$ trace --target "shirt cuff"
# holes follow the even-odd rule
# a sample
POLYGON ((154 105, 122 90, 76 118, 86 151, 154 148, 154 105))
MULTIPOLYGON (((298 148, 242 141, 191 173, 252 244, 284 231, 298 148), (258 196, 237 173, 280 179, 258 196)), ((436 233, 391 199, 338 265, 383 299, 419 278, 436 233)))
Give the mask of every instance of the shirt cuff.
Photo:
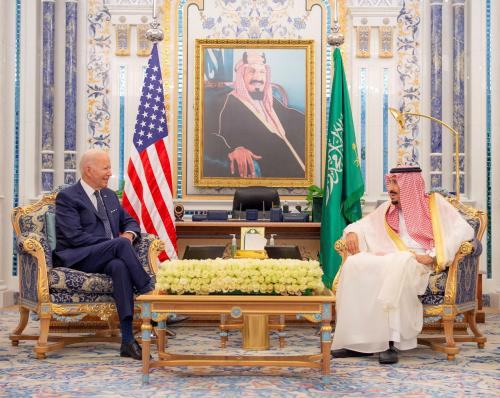
POLYGON ((124 231, 124 233, 131 233, 133 236, 133 241, 137 238, 137 234, 133 231, 124 231))
POLYGON ((436 256, 435 248, 433 248, 431 249, 426 250, 425 254, 433 258, 434 260, 436 256))

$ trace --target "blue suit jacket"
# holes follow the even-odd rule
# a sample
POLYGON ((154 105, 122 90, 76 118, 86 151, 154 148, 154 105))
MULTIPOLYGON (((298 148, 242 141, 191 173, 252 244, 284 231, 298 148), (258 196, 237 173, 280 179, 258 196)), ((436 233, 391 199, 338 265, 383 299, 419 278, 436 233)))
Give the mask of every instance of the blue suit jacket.
MULTIPOLYGON (((56 264, 69 267, 79 262, 91 253, 92 246, 110 240, 105 234, 103 221, 99 217, 97 211, 84 190, 80 182, 77 183, 61 191, 56 198, 56 234, 57 240, 55 252, 55 258, 56 264)), ((125 231, 132 231, 140 238, 140 228, 138 224, 122 207, 114 191, 104 187, 101 191, 101 195, 106 208, 114 238, 125 231)))

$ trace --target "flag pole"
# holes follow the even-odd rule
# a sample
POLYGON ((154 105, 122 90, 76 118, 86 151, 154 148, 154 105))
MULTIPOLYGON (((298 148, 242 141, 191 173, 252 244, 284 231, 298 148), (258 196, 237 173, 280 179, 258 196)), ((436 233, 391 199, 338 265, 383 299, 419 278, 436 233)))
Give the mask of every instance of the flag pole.
POLYGON ((335 0, 333 20, 331 33, 328 37, 328 43, 335 48, 333 52, 333 62, 334 70, 329 108, 328 127, 326 134, 326 157, 324 183, 324 192, 321 223, 320 250, 320 261, 324 272, 323 281, 326 287, 335 289, 338 273, 343 259, 334 249, 335 242, 341 238, 345 226, 360 219, 362 215, 360 200, 364 192, 364 184, 361 172, 357 149, 354 125, 348 92, 348 88, 343 65, 340 46, 344 43, 344 37, 340 30, 338 6, 338 0, 335 0))
POLYGON ((164 36, 164 34, 157 19, 157 13, 156 11, 157 7, 156 0, 153 0, 152 18, 153 18, 152 22, 150 23, 150 27, 151 28, 146 31, 146 38, 155 44, 155 43, 163 40, 164 36))
POLYGON ((344 42, 344 36, 340 31, 340 26, 338 12, 338 0, 335 0, 334 8, 333 25, 331 29, 331 32, 327 39, 329 45, 336 47, 340 47, 344 42))

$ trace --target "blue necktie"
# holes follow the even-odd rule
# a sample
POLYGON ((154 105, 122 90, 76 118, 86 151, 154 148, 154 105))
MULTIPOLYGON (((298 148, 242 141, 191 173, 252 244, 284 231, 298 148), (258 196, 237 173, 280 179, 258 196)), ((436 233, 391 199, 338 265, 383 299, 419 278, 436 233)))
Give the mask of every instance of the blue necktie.
POLYGON ((99 191, 95 191, 94 194, 96 196, 97 200, 97 212, 99 217, 103 223, 104 225, 106 236, 107 236, 111 239, 113 239, 113 235, 110 223, 107 212, 100 193, 99 191))

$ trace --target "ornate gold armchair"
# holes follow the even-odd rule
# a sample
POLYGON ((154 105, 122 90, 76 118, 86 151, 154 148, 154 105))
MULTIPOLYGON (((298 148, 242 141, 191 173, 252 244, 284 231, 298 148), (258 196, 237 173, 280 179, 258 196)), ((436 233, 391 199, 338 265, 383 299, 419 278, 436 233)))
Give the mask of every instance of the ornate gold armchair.
MULTIPOLYGON (((477 327, 476 322, 477 298, 476 294, 478 274, 479 258, 481 251, 481 246, 480 242, 486 228, 487 218, 484 212, 464 205, 455 198, 445 194, 447 199, 460 213, 475 230, 475 242, 463 242, 449 267, 444 270, 437 270, 431 274, 428 287, 424 295, 419 296, 424 308, 424 324, 438 324, 444 332, 437 336, 422 335, 418 339, 418 343, 430 346, 433 350, 446 353, 448 360, 453 360, 460 349, 455 342, 476 342, 479 349, 483 348, 486 340, 477 327), (465 334, 455 334, 456 319, 465 321, 465 334), (472 335, 468 334, 467 328, 471 329, 472 335)), ((342 258, 342 266, 349 254, 344 240, 338 240, 335 244, 335 248, 342 258)), ((342 269, 340 269, 333 283, 333 291, 336 291, 338 277, 342 269)))
MULTIPOLYGON (((64 267, 52 268, 52 251, 49 241, 55 242, 55 220, 54 216, 56 192, 44 196, 35 204, 13 209, 11 221, 17 237, 19 288, 19 303, 20 319, 17 327, 10 336, 12 345, 17 346, 20 340, 36 340, 34 351, 38 359, 45 358, 47 352, 62 348, 68 344, 83 342, 119 342, 115 305, 112 295, 112 281, 110 277, 100 274, 90 274, 64 267), (28 322, 30 310, 33 318, 40 321, 39 335, 27 335, 22 333, 28 322), (63 336, 57 334, 71 332, 84 333, 87 335, 63 336)), ((163 243, 154 236, 145 234, 135 246, 139 257, 146 271, 151 275, 155 275, 157 271, 157 256, 163 249, 163 243)))

